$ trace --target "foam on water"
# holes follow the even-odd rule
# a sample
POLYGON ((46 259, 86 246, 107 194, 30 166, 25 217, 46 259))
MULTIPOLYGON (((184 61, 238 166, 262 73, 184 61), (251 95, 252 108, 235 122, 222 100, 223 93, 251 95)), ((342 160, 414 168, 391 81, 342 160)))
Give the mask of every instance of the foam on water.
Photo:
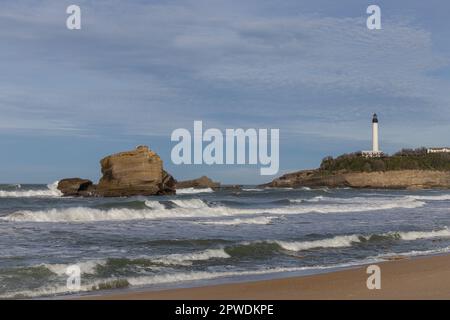
POLYGON ((411 240, 426 239, 439 238, 443 238, 450 237, 450 232, 449 228, 445 228, 440 230, 432 231, 419 231, 401 232, 395 233, 403 240, 411 240))
POLYGON ((387 239, 397 240, 412 241, 422 239, 445 238, 450 237, 450 230, 446 227, 440 230, 426 231, 394 232, 382 233, 384 234, 364 235, 357 234, 349 235, 341 235, 329 238, 319 240, 295 242, 272 240, 265 241, 271 243, 276 243, 285 250, 294 251, 299 251, 320 248, 330 248, 349 247, 356 243, 360 243, 364 241, 370 241, 377 237, 383 237, 387 239))
POLYGON ((47 185, 47 189, 35 190, 23 190, 21 185, 17 185, 18 190, 12 191, 8 191, 0 190, 0 198, 19 198, 42 197, 61 197, 62 193, 57 189, 58 183, 60 181, 55 181, 54 183, 47 185))
POLYGON ((164 210, 165 208, 165 206, 158 201, 156 201, 146 200, 145 203, 146 206, 152 209, 158 210, 164 210))
MULTIPOLYGON (((177 283, 186 283, 194 281, 236 277, 265 275, 272 274, 291 273, 312 270, 323 270, 343 268, 381 261, 382 259, 377 260, 371 258, 362 260, 345 263, 325 266, 319 265, 315 266, 295 267, 280 267, 255 270, 218 271, 214 272, 204 271, 181 272, 158 275, 120 278, 110 278, 93 281, 88 284, 82 285, 78 293, 87 292, 97 290, 101 284, 105 284, 119 282, 135 287, 142 287, 154 285, 177 283)), ((0 296, 0 298, 27 297, 49 296, 73 293, 68 290, 66 286, 54 285, 56 286, 47 286, 38 288, 34 290, 26 290, 7 293, 0 296)))
POLYGON ((193 208, 191 209, 200 208, 205 208, 209 206, 202 200, 200 199, 178 199, 176 200, 171 200, 171 202, 181 208, 193 208))
POLYGON ((209 249, 197 252, 180 254, 172 254, 160 257, 157 257, 150 259, 154 262, 169 265, 189 265, 193 263, 191 262, 198 261, 203 261, 213 259, 225 259, 230 258, 230 255, 226 253, 224 249, 209 249))
POLYGON ((414 195, 407 196, 409 197, 416 200, 433 201, 441 201, 450 200, 450 194, 443 194, 441 195, 426 196, 414 195))
POLYGON ((192 188, 184 188, 178 189, 176 190, 176 194, 191 194, 206 193, 210 193, 214 192, 214 190, 210 188, 194 188, 190 187, 192 188))
POLYGON ((102 259, 98 259, 96 260, 91 260, 73 263, 71 264, 43 264, 39 265, 42 266, 46 268, 52 272, 58 275, 66 275, 66 271, 69 266, 76 265, 80 268, 82 274, 95 274, 97 266, 106 264, 106 260, 102 259))
POLYGON ((246 218, 239 218, 223 220, 199 221, 198 224, 222 225, 232 225, 251 224, 262 225, 266 225, 271 223, 273 219, 275 219, 278 217, 266 217, 262 216, 264 217, 246 218))
POLYGON ((327 239, 310 241, 298 242, 274 241, 276 243, 281 247, 286 250, 293 251, 299 251, 312 249, 317 248, 330 248, 347 247, 351 246, 355 242, 360 242, 359 236, 355 235, 350 235, 348 236, 336 236, 332 238, 327 239))
POLYGON ((332 204, 318 202, 317 204, 305 205, 302 204, 269 208, 232 208, 224 206, 215 206, 211 207, 205 202, 200 199, 179 199, 170 201, 178 207, 170 209, 163 208, 154 202, 145 203, 153 209, 146 209, 140 210, 124 208, 114 208, 106 210, 84 207, 79 207, 33 211, 24 210, 15 212, 0 219, 8 221, 55 222, 82 222, 124 220, 151 219, 163 219, 228 216, 250 214, 296 214, 319 213, 338 213, 361 212, 399 208, 416 208, 424 205, 426 203, 409 198, 402 197, 379 200, 351 203, 353 202, 332 204))

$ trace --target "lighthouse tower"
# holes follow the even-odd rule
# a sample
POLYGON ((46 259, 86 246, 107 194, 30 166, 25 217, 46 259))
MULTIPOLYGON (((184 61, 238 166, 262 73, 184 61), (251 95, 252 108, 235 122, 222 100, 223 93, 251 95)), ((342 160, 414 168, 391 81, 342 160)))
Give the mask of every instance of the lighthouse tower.
POLYGON ((372 148, 372 152, 374 153, 378 153, 379 151, 379 146, 378 127, 378 118, 376 112, 373 116, 372 123, 372 143, 373 141, 372 148))
POLYGON ((383 152, 379 150, 379 136, 378 117, 376 113, 374 113, 372 119, 372 150, 370 151, 362 151, 362 156, 369 158, 372 158, 379 157, 383 156, 383 152))

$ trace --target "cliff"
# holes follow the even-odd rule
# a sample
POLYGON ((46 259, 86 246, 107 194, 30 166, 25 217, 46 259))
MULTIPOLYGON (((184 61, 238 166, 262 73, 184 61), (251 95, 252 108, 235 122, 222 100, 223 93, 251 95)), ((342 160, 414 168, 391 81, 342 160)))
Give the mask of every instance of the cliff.
POLYGON ((286 174, 263 186, 272 187, 291 187, 295 188, 300 187, 329 187, 333 188, 338 187, 367 188, 405 189, 450 188, 450 171, 426 170, 404 170, 388 171, 366 172, 348 172, 344 171, 331 173, 325 172, 318 170, 307 170, 286 174))

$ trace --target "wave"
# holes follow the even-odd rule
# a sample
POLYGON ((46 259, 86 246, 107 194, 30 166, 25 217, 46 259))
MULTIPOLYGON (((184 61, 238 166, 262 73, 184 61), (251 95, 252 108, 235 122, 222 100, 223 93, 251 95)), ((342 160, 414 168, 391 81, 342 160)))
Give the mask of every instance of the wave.
POLYGON ((47 189, 29 190, 22 190, 22 186, 18 185, 17 189, 21 190, 9 191, 0 190, 0 198, 18 198, 41 197, 61 197, 62 194, 57 188, 59 181, 55 181, 54 183, 47 185, 47 189))
POLYGON ((166 265, 189 265, 193 263, 191 262, 198 261, 203 261, 213 259, 226 259, 232 257, 227 253, 226 253, 224 249, 208 249, 206 250, 197 252, 180 254, 172 254, 160 257, 161 258, 153 258, 151 262, 160 263, 166 265))
POLYGON ((73 263, 71 264, 44 264, 38 265, 44 267, 53 273, 57 275, 66 275, 67 268, 74 265, 78 266, 80 269, 82 274, 95 274, 98 266, 102 266, 106 264, 108 260, 102 259, 99 259, 95 260, 91 260, 73 263))
POLYGON ((327 214, 338 213, 364 212, 369 211, 384 210, 396 208, 417 208, 426 204, 423 202, 408 198, 396 198, 382 201, 371 201, 352 203, 339 203, 335 204, 321 203, 309 205, 297 205, 263 208, 232 208, 221 205, 211 206, 206 202, 200 199, 184 199, 169 200, 177 207, 173 208, 163 208, 161 203, 151 202, 146 202, 147 209, 113 208, 106 210, 102 210, 97 208, 81 207, 76 207, 35 211, 24 210, 15 212, 0 218, 2 220, 20 222, 20 221, 39 222, 83 222, 125 220, 159 219, 190 218, 198 218, 254 214, 279 214, 283 215, 296 214, 321 213, 327 214))
POLYGON ((183 200, 179 199, 177 200, 171 200, 171 202, 181 208, 188 208, 192 209, 199 208, 206 208, 208 207, 207 203, 200 199, 189 199, 183 200))
POLYGON ((380 254, 376 256, 373 257, 373 259, 380 260, 378 259, 385 260, 390 260, 387 258, 401 256, 412 257, 441 254, 450 252, 450 246, 446 246, 448 247, 434 249, 426 250, 414 250, 406 252, 393 252, 384 254, 380 254))
POLYGON ((409 197, 416 200, 433 201, 439 201, 450 200, 450 194, 441 194, 443 195, 427 196, 411 195, 406 197, 409 197))
POLYGON ((397 240, 412 241, 422 239, 445 238, 450 237, 450 230, 446 227, 440 230, 424 231, 394 232, 390 232, 381 234, 363 235, 358 234, 348 235, 341 235, 330 238, 327 238, 319 240, 295 242, 275 240, 267 240, 268 243, 275 243, 285 250, 292 251, 300 251, 318 248, 334 248, 349 247, 356 243, 361 243, 385 240, 397 240))
POLYGON ((145 206, 155 210, 164 210, 165 208, 165 206, 158 201, 145 200, 145 206))
POLYGON ((450 237, 450 231, 447 227, 445 228, 440 230, 426 231, 419 231, 401 232, 391 233, 387 235, 389 235, 400 238, 400 239, 409 241, 414 240, 422 239, 443 238, 450 237))
MULTIPOLYGON (((254 270, 207 271, 174 272, 149 276, 140 276, 119 278, 115 277, 93 281, 91 283, 81 286, 78 293, 107 289, 122 288, 130 286, 137 287, 144 287, 152 285, 156 285, 176 283, 185 283, 195 281, 210 280, 223 278, 264 275, 275 274, 325 270, 330 270, 372 263, 382 260, 381 257, 377 260, 368 257, 367 259, 345 263, 325 266, 321 265, 298 267, 283 267, 269 268, 254 270)), ((78 292, 69 292, 66 286, 54 285, 56 286, 46 286, 31 290, 26 290, 0 295, 0 298, 26 298, 44 296, 53 296, 78 292)))
POLYGON ((214 190, 210 188, 194 188, 190 187, 192 188, 184 188, 178 189, 176 190, 176 194, 191 194, 206 193, 210 193, 214 192, 214 190))
POLYGON ((239 218, 223 220, 206 221, 202 221, 198 222, 199 224, 220 225, 236 225, 247 224, 266 225, 272 223, 272 220, 278 218, 276 217, 256 217, 254 218, 239 218))
POLYGON ((355 242, 360 242, 359 236, 355 235, 351 235, 347 236, 336 236, 332 238, 319 240, 299 242, 274 241, 273 242, 277 244, 282 248, 289 251, 300 251, 312 249, 317 248, 332 248, 347 247, 351 246, 355 242))

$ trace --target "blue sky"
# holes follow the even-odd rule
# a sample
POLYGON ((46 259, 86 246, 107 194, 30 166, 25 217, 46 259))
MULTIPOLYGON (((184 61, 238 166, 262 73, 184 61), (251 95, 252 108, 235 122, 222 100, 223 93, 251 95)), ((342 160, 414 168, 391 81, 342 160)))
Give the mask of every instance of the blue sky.
POLYGON ((0 2, 0 182, 45 183, 64 177, 80 176, 98 180, 100 172, 99 161, 103 156, 147 144, 163 158, 166 169, 180 180, 205 174, 225 183, 262 183, 272 178, 260 176, 257 166, 176 166, 170 163, 171 133, 176 127, 192 130, 193 120, 203 120, 205 128, 280 128, 280 173, 319 166, 322 157, 370 148, 370 117, 376 111, 380 119, 381 149, 391 153, 403 147, 450 145, 450 43, 448 39, 450 28, 450 3, 446 1, 328 1, 222 0, 121 1, 117 0, 75 1, 7 1, 0 2), (82 30, 70 31, 65 28, 66 6, 77 3, 82 9, 82 30), (366 9, 369 4, 378 4, 382 11, 382 30, 371 31, 366 28, 366 9))

